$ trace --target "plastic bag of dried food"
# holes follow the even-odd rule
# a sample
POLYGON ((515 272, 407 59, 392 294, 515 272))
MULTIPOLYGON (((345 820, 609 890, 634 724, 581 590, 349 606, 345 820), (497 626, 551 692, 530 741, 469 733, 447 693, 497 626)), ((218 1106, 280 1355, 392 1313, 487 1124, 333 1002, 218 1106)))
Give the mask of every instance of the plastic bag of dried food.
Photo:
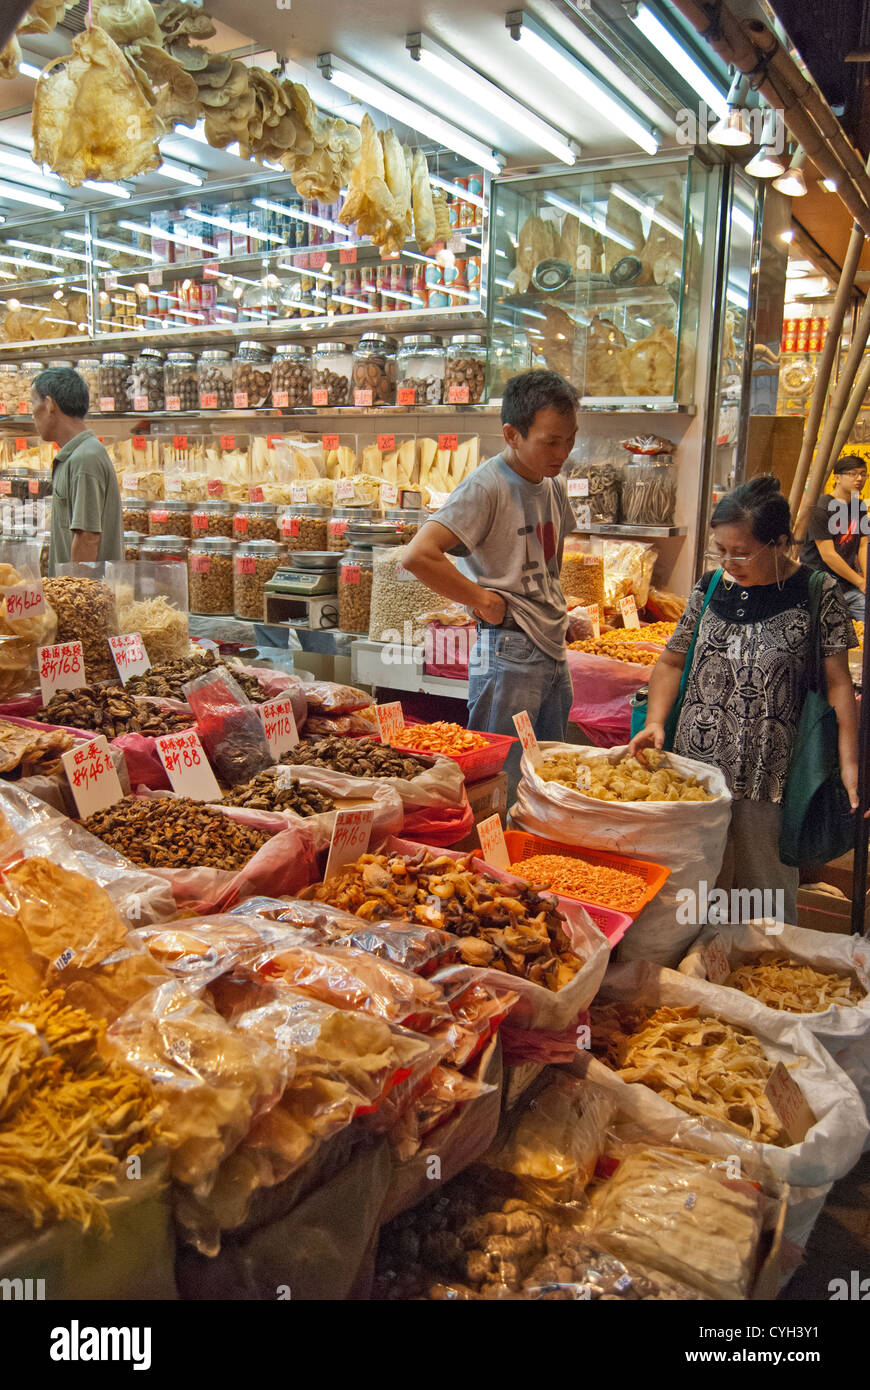
POLYGON ((340 715, 369 707, 372 703, 371 695, 348 685, 326 681, 316 681, 303 684, 309 714, 319 714, 340 715))
POLYGON ((313 714, 308 716, 305 722, 305 735, 327 736, 340 734, 379 736, 379 726, 373 709, 364 709, 332 717, 313 714))
POLYGON ((648 456, 669 455, 674 453, 676 446, 673 442, 660 437, 649 435, 637 435, 621 442, 624 449, 629 452, 648 456))
POLYGON ((106 892, 89 878, 43 858, 31 857, 5 867, 0 902, 0 957, 9 962, 21 958, 39 974, 39 984, 52 989, 62 984, 69 1003, 105 1020, 113 1020, 143 994, 169 977, 121 920, 106 892))
POLYGON ((461 839, 472 826, 462 829, 467 809, 464 774, 458 764, 450 758, 409 755, 367 739, 304 740, 282 758, 282 763, 291 768, 293 777, 306 784, 314 785, 337 798, 374 799, 377 787, 391 787, 400 797, 406 818, 411 811, 427 809, 461 810, 461 819, 454 839, 461 839))
POLYGON ((497 1143, 483 1161, 492 1167, 515 1174, 534 1199, 560 1203, 573 1202, 580 1198, 593 1176, 597 1162, 605 1147, 607 1130, 617 1109, 613 1096, 604 1089, 572 1076, 548 1071, 506 1117, 497 1143))
POLYGON ((16 571, 11 565, 0 564, 0 634, 8 634, 24 639, 35 647, 53 643, 57 630, 57 617, 52 608, 43 601, 42 611, 31 617, 35 607, 33 592, 40 578, 27 565, 16 571))
POLYGON ((432 1036, 446 1043, 449 1049, 444 1058, 445 1065, 464 1068, 488 1042, 517 1003, 518 997, 515 991, 478 982, 468 983, 466 972, 449 967, 437 973, 435 979, 450 995, 450 1019, 429 1029, 432 1036))
POLYGON ((136 935, 153 957, 164 969, 193 987, 206 983, 233 968, 241 960, 255 957, 268 949, 276 949, 290 937, 298 934, 291 928, 274 925, 261 918, 218 913, 165 925, 154 925, 137 929, 136 935))
POLYGON ((646 1300, 669 1301, 706 1301, 708 1297, 694 1287, 656 1269, 636 1262, 623 1260, 600 1248, 581 1230, 555 1230, 548 1237, 548 1254, 532 1271, 519 1293, 506 1295, 507 1300, 584 1301, 631 1301, 646 1300))
POLYGON ((249 781, 260 772, 273 765, 273 759, 260 716, 227 670, 215 670, 206 673, 184 686, 184 693, 194 713, 202 743, 218 778, 227 785, 234 786, 249 781))
POLYGON ((86 679, 91 683, 102 680, 116 681, 117 673, 108 639, 119 631, 114 594, 109 588, 90 574, 101 575, 104 567, 101 563, 87 566, 74 565, 60 567, 69 572, 44 580, 43 586, 46 600, 57 614, 56 641, 61 644, 80 640, 82 644, 86 679), (90 573, 79 573, 86 568, 90 573))
POLYGON ((653 572, 659 554, 654 546, 635 541, 605 539, 603 543, 605 574, 605 605, 615 609, 622 598, 634 595, 638 609, 645 607, 648 599, 653 572))
POLYGON ((203 1195, 211 1189, 219 1162, 245 1137, 254 1121, 277 1102, 294 1070, 293 1054, 261 1036, 236 1031, 210 1006, 187 990, 180 981, 171 980, 143 997, 111 1025, 105 1041, 110 1052, 151 1081, 164 1107, 173 1176, 203 1195))
POLYGON ((432 1132, 455 1116, 459 1108, 493 1093, 499 1088, 479 1078, 465 1075, 453 1067, 439 1065, 434 1070, 390 1131, 390 1140, 400 1161, 405 1162, 417 1154, 424 1140, 431 1142, 437 1138, 432 1132))

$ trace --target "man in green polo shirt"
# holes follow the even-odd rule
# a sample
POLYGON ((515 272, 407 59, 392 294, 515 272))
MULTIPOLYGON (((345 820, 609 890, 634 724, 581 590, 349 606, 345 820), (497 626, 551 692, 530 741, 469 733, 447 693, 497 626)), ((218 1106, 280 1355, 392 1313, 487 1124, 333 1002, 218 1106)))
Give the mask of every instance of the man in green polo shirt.
POLYGON ((53 463, 49 575, 55 575, 59 565, 70 562, 118 561, 123 558, 123 529, 121 496, 115 472, 107 451, 84 421, 90 402, 85 380, 70 368, 50 368, 37 375, 31 389, 31 410, 40 438, 60 444, 53 463))

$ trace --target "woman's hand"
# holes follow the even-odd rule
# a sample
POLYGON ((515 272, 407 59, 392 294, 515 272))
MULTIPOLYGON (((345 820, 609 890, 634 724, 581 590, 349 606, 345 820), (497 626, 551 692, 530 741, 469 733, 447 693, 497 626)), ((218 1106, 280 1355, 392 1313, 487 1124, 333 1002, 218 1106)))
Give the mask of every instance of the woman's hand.
POLYGON ((857 762, 841 765, 841 776, 849 798, 851 810, 855 811, 859 806, 858 791, 858 769, 857 762))
POLYGON ((648 722, 643 730, 634 736, 629 743, 627 752, 629 756, 637 756, 639 752, 646 748, 651 747, 661 751, 665 740, 665 729, 662 723, 648 722))

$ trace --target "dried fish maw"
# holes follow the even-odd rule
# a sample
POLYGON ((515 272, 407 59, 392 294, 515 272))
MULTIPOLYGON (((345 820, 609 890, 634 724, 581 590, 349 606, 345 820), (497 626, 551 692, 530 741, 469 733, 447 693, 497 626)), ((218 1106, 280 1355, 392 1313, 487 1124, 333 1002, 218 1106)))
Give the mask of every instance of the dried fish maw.
POLYGON ((424 253, 428 251, 436 240, 435 212, 427 162, 422 150, 418 148, 414 152, 412 164, 412 185, 414 232, 419 249, 424 253))
POLYGON ((676 359, 676 337, 670 329, 659 324, 646 338, 623 349, 619 361, 619 369, 623 392, 630 396, 669 396, 673 394, 676 359))
POLYGON ((161 161, 156 142, 161 130, 121 51, 105 31, 96 27, 73 38, 74 56, 51 63, 37 84, 33 115, 34 161, 46 164, 75 188, 88 178, 116 180, 155 170, 161 161))
POLYGON ((14 33, 0 53, 0 79, 12 80, 19 76, 18 67, 22 57, 20 45, 14 33))
POLYGON ((102 28, 117 45, 127 45, 144 40, 162 46, 162 36, 152 7, 148 0, 91 0, 91 10, 94 24, 102 28))
POLYGON ((216 34, 216 29, 211 17, 195 5, 178 0, 160 0, 153 7, 158 24, 164 33, 176 37, 210 38, 216 34))

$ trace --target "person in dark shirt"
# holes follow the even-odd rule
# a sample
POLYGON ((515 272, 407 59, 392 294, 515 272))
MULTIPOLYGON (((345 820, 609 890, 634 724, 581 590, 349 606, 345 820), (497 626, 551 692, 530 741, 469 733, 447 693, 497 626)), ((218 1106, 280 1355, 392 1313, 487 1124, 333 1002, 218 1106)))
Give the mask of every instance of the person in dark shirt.
POLYGON ((867 480, 867 465, 860 456, 843 454, 832 467, 835 480, 833 495, 822 495, 811 514, 801 557, 802 564, 812 570, 821 570, 833 575, 838 582, 844 602, 851 617, 860 621, 864 619, 867 566, 868 522, 866 505, 859 496, 867 480))

